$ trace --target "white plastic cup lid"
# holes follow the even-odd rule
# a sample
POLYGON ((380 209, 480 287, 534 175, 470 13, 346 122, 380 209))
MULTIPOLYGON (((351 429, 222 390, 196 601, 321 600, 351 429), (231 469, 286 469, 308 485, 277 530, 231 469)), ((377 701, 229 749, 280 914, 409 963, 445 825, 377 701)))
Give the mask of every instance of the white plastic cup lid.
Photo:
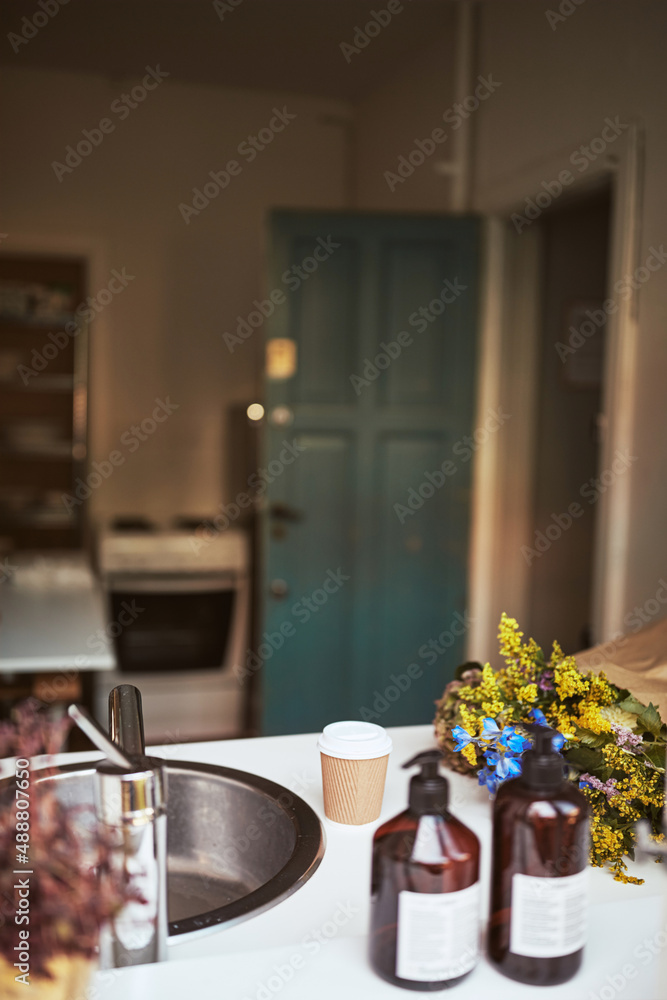
POLYGON ((318 747, 320 752, 335 758, 364 760, 385 756, 391 752, 393 745, 392 741, 385 729, 376 724, 359 721, 342 721, 329 724, 324 729, 318 740, 318 747))

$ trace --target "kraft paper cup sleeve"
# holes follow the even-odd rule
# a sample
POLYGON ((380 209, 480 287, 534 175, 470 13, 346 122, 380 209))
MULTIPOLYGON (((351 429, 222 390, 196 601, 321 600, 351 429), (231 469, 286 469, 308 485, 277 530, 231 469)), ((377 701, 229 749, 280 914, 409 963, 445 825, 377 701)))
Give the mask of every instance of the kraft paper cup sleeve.
POLYGON ((348 825, 360 825, 374 821, 380 816, 389 754, 392 748, 392 741, 382 727, 368 723, 350 721, 331 724, 325 728, 318 742, 321 759, 325 816, 331 820, 348 825))

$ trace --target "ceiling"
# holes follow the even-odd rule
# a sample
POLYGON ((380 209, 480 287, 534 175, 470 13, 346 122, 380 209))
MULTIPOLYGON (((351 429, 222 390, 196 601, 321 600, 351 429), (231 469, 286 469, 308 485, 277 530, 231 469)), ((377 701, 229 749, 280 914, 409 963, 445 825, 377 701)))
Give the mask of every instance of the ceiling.
MULTIPOLYGON (((372 11, 386 12, 388 2, 397 6, 397 0, 247 0, 216 0, 217 10, 212 0, 70 0, 16 53, 7 39, 8 32, 21 33, 22 19, 42 9, 23 0, 2 0, 0 7, 0 63, 11 66, 103 74, 114 79, 142 75, 145 66, 159 64, 175 80, 199 84, 281 90, 356 101, 393 74, 396 66, 408 61, 444 33, 451 34, 455 30, 456 0, 402 0, 402 7, 358 53, 348 51, 347 60, 339 45, 354 42, 355 28, 369 23, 372 11)), ((43 0, 49 6, 58 0, 43 0)))

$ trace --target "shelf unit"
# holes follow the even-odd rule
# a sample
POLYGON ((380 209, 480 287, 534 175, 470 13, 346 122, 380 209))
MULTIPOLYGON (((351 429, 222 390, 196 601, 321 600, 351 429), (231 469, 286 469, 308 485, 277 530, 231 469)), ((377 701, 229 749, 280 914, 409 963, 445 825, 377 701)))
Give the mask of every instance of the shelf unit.
POLYGON ((30 549, 78 548, 84 541, 86 503, 66 503, 65 495, 75 496, 76 481, 86 474, 87 430, 88 332, 82 320, 76 318, 73 311, 86 297, 86 266, 80 258, 0 254, 0 548, 6 552, 30 549), (76 320, 76 333, 66 326, 76 320))

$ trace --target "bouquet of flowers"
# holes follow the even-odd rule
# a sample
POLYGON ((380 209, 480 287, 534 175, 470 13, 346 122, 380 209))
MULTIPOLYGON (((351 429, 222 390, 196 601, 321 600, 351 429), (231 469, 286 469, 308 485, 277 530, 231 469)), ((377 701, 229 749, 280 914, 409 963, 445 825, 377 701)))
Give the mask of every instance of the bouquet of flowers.
POLYGON ((488 665, 467 663, 459 667, 455 678, 445 689, 434 720, 437 737, 448 763, 461 773, 478 774, 478 780, 493 793, 500 782, 521 773, 521 754, 532 742, 520 724, 548 725, 558 732, 553 741, 568 766, 569 779, 576 782, 591 804, 591 865, 598 867, 609 865, 617 881, 640 884, 643 880, 628 875, 624 857, 634 858, 634 824, 639 820, 648 820, 655 841, 663 838, 660 821, 664 803, 665 761, 667 729, 654 705, 645 705, 608 681, 604 674, 581 673, 573 656, 565 656, 556 641, 548 661, 534 639, 524 643, 517 621, 503 614, 499 628, 500 649, 506 665, 496 672, 488 665))

